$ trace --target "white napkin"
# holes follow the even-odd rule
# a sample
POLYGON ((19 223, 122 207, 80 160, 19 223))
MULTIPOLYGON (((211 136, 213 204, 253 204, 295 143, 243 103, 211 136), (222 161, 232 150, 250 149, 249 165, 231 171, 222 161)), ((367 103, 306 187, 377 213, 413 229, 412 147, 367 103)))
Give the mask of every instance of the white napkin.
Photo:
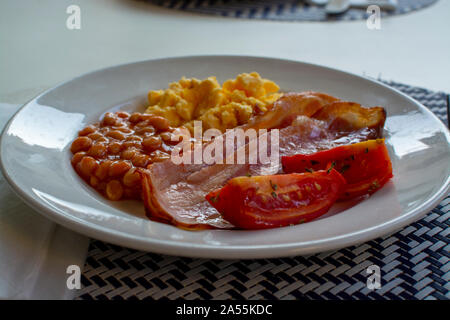
MULTIPOLYGON (((66 229, 54 223, 27 206, 11 189, 0 172, 0 299, 73 299, 76 289, 68 289, 66 283, 69 276, 66 272, 69 265, 78 265, 82 271, 89 243, 88 238, 66 229)), ((2 130, 8 120, 20 106, 10 104, 0 103, 0 130, 2 130)))

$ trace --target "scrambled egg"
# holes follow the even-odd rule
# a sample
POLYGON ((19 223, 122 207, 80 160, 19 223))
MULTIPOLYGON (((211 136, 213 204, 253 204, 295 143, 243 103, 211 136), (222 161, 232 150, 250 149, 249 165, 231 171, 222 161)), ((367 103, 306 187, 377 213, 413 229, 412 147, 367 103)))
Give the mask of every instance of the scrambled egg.
POLYGON ((225 81, 222 88, 214 76, 201 80, 193 78, 188 79, 184 77, 177 82, 169 83, 169 89, 149 91, 148 96, 149 106, 145 112, 165 117, 173 127, 186 126, 192 133, 194 120, 202 120, 203 130, 215 128, 223 132, 227 129, 247 123, 253 114, 265 113, 270 105, 280 97, 279 86, 272 81, 261 78, 257 72, 239 74, 236 78, 225 81))

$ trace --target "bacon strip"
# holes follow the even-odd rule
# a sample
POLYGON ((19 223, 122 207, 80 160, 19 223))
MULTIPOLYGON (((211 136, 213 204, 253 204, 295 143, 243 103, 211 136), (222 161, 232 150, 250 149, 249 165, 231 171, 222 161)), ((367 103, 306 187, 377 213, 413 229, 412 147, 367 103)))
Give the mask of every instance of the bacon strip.
MULTIPOLYGON (((175 165, 171 160, 154 164, 147 170, 141 170, 143 197, 147 215, 150 219, 175 225, 181 228, 192 230, 198 230, 210 228, 230 229, 234 226, 224 219, 205 199, 205 195, 212 190, 222 187, 230 178, 246 175, 275 174, 281 171, 279 163, 191 165, 175 165)), ((370 122, 367 117, 358 116, 352 125, 351 117, 346 116, 340 117, 338 112, 344 112, 345 108, 341 105, 337 108, 332 106, 338 99, 318 93, 307 92, 299 94, 288 94, 275 103, 270 113, 253 119, 245 128, 281 128, 279 132, 279 150, 280 156, 292 155, 300 153, 306 154, 332 148, 336 146, 358 142, 381 136, 385 115, 383 108, 371 108, 367 109, 355 104, 351 105, 352 111, 355 115, 371 113, 370 122), (329 113, 320 111, 329 109, 330 117, 325 116, 329 113), (347 123, 340 127, 338 123, 347 123), (378 124, 373 121, 378 118, 378 124), (364 126, 365 122, 370 125, 364 126)), ((249 143, 237 148, 235 153, 243 148, 245 153, 249 153, 249 143)), ((269 139, 271 132, 269 131, 264 138, 269 139)), ((270 150, 269 142, 266 149, 270 150)))
POLYGON ((293 92, 284 94, 281 98, 274 102, 273 107, 263 115, 254 118, 249 121, 249 123, 244 126, 244 129, 252 128, 253 129, 262 129, 283 128, 290 125, 295 118, 299 115, 301 115, 309 117, 315 114, 325 106, 333 102, 338 102, 337 98, 322 93, 309 91, 299 93, 293 92))

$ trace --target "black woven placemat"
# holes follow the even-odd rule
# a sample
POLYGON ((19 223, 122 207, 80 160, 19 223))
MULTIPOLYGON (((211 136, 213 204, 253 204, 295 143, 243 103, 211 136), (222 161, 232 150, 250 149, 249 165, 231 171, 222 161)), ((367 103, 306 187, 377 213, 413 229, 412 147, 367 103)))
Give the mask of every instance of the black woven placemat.
MULTIPOLYGON (((113 245, 97 240, 92 239, 82 277, 82 289, 78 292, 77 299, 267 299, 450 299, 450 195, 422 219, 404 228, 395 234, 373 240, 357 246, 348 247, 337 251, 291 258, 244 260, 218 260, 185 258, 142 252, 113 245), (369 290, 366 285, 367 279, 366 267, 376 264, 381 268, 381 289, 369 290)), ((421 102, 432 110, 443 122, 448 123, 448 95, 442 93, 392 82, 387 83, 421 102)))
MULTIPOLYGON (((337 15, 327 15, 324 6, 310 5, 307 1, 291 0, 143 0, 149 3, 171 9, 226 17, 290 21, 318 21, 355 20, 366 19, 369 15, 366 11, 366 9, 352 8, 344 13, 337 15)), ((408 13, 429 6, 438 0, 398 0, 398 8, 394 11, 389 12, 385 11, 381 11, 381 17, 389 16, 408 13)))

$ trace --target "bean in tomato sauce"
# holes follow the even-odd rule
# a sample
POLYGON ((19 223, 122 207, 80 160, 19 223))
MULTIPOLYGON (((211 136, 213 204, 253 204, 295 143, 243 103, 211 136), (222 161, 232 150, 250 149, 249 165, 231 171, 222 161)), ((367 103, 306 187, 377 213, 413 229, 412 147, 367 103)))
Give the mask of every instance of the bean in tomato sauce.
POLYGON ((79 133, 77 138, 72 142, 71 149, 73 155, 71 161, 77 173, 94 188, 110 200, 131 199, 140 199, 140 176, 135 168, 146 168, 155 162, 163 161, 170 158, 170 153, 175 143, 171 140, 173 129, 165 118, 158 116, 139 113, 129 113, 120 111, 113 113, 109 112, 104 115, 100 122, 86 126, 79 133))

